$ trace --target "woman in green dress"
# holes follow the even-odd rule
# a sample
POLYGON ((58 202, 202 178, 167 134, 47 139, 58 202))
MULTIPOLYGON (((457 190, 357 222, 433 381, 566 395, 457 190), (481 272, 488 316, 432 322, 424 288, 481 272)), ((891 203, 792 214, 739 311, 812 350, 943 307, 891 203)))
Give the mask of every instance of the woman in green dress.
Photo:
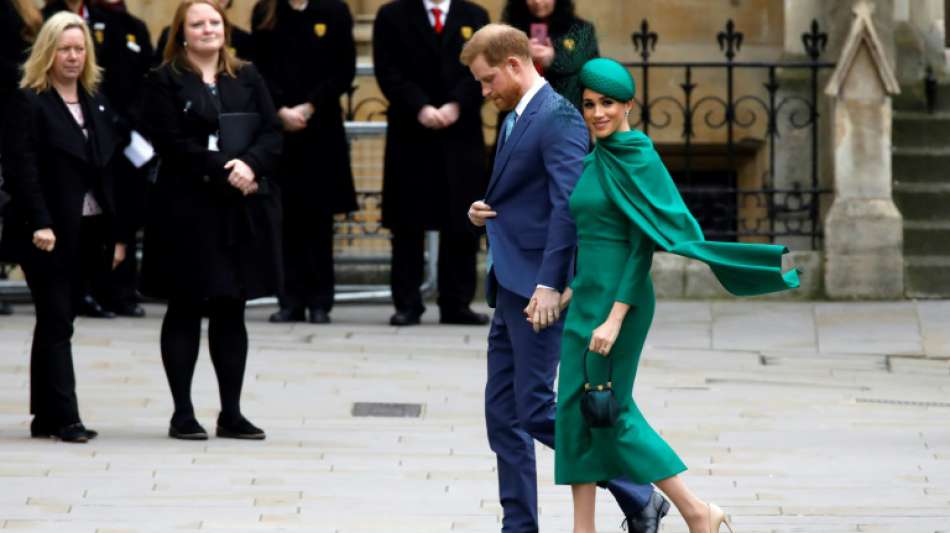
POLYGON ((578 238, 577 276, 562 298, 562 306, 570 305, 562 340, 556 425, 556 483, 573 485, 575 533, 594 532, 595 483, 623 476, 639 484, 654 483, 677 507, 692 533, 716 533, 723 522, 733 531, 722 510, 692 495, 679 474, 687 468, 666 442, 650 427, 633 400, 632 391, 641 351, 653 317, 655 300, 650 274, 653 253, 656 248, 708 263, 725 288, 736 295, 762 294, 798 287, 797 271, 781 272, 782 246, 705 241, 701 230, 687 209, 650 139, 640 131, 631 129, 627 119, 636 88, 627 70, 615 61, 602 58, 589 61, 581 71, 583 114, 596 145, 585 161, 584 171, 569 201, 576 222, 578 238), (591 428, 582 414, 581 401, 585 391, 585 363, 594 383, 605 383, 608 371, 607 356, 612 364, 612 388, 619 405, 619 419, 609 428, 591 428), (604 357, 585 357, 586 350, 604 357))

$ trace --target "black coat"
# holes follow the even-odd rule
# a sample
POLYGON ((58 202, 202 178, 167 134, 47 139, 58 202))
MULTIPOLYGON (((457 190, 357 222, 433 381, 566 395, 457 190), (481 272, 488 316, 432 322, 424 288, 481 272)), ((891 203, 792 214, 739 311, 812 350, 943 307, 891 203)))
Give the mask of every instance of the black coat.
MULTIPOLYGON (((313 215, 323 216, 354 211, 357 206, 340 99, 352 86, 356 67, 356 52, 353 34, 353 22, 348 6, 340 0, 311 1, 304 11, 295 11, 283 0, 278 3, 277 19, 274 30, 259 29, 263 14, 262 4, 257 4, 251 17, 255 47, 254 60, 268 84, 277 108, 294 106, 307 102, 314 106, 315 112, 304 131, 285 134, 284 152, 278 177, 286 198, 304 203, 313 215)), ((302 219, 293 223, 307 223, 302 219)))
POLYGON ((52 89, 38 93, 30 89, 18 90, 8 110, 3 130, 3 157, 4 188, 13 197, 5 213, 2 249, 3 258, 16 263, 39 257, 30 263, 60 272, 78 275, 80 240, 79 230, 85 193, 92 191, 110 223, 114 235, 118 234, 111 167, 119 145, 115 129, 115 116, 106 99, 100 95, 89 95, 80 89, 80 100, 89 137, 85 137, 59 94, 52 89), (57 237, 53 253, 39 252, 32 243, 33 231, 50 227, 57 237))
POLYGON ((470 228, 466 215, 469 205, 484 194, 488 176, 481 118, 482 97, 479 85, 459 59, 461 49, 472 33, 489 22, 488 13, 482 8, 465 0, 453 0, 445 20, 442 34, 437 36, 430 23, 422 0, 396 0, 381 7, 375 19, 373 38, 375 72, 378 83, 389 102, 383 193, 383 224, 390 228, 470 228), (424 105, 439 107, 448 102, 459 102, 461 110, 458 122, 443 130, 429 130, 418 123, 417 116, 424 105))
POLYGON ((11 0, 0 0, 0 128, 4 122, 4 113, 8 102, 15 92, 21 78, 20 66, 25 61, 30 44, 23 36, 24 24, 12 4, 11 0))
POLYGON ((247 112, 261 114, 261 126, 249 147, 240 155, 209 151, 209 136, 219 131, 219 111, 214 98, 198 74, 166 64, 150 73, 145 88, 147 105, 144 115, 147 132, 161 159, 157 181, 150 192, 143 262, 143 292, 159 298, 186 297, 190 298, 233 297, 254 298, 276 293, 281 281, 281 262, 279 204, 273 184, 269 194, 257 194, 246 197, 226 182, 229 172, 223 165, 235 156, 250 165, 259 181, 266 181, 276 167, 281 149, 280 125, 264 82, 253 65, 247 64, 239 69, 236 78, 221 74, 217 82, 221 113, 247 112))
MULTIPOLYGON (((244 30, 232 25, 231 40, 231 47, 232 51, 237 57, 249 61, 253 59, 253 44, 251 34, 244 30)), ((162 30, 155 50, 153 63, 157 66, 163 62, 164 51, 167 44, 170 31, 170 27, 166 26, 162 30)))

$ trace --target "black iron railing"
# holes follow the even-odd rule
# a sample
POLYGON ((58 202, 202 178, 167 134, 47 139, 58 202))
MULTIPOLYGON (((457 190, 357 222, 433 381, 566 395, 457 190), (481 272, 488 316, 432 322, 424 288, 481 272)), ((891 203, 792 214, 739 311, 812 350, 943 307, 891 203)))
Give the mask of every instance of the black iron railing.
MULTIPOLYGON (((805 237, 816 250, 822 235, 820 219, 820 197, 831 192, 823 186, 820 178, 821 142, 819 80, 823 71, 834 67, 834 63, 820 60, 829 39, 814 20, 809 31, 801 36, 807 61, 765 62, 735 61, 745 38, 730 19, 715 40, 724 56, 724 61, 702 62, 662 62, 650 61, 660 38, 643 19, 640 29, 630 37, 642 61, 626 63, 638 80, 638 94, 630 123, 650 135, 681 124, 677 146, 658 144, 686 201, 704 227, 708 238, 720 240, 784 240, 788 237, 805 237), (807 165, 807 172, 796 172, 794 177, 786 175, 776 162, 783 149, 804 149, 800 163, 807 165), (682 73, 678 94, 667 86, 660 97, 651 97, 655 90, 650 78, 660 70, 682 73), (740 185, 740 167, 756 157, 756 140, 767 153, 767 170, 741 180, 752 184, 740 185), (742 72, 761 79, 761 90, 746 94, 737 92, 737 76, 742 72), (790 132, 807 132, 807 142, 793 147, 782 146, 783 135, 790 132), (783 79, 803 79, 804 85, 783 92, 783 79), (709 166, 710 155, 718 154, 720 163, 709 166), (697 158, 707 161, 707 165, 697 164, 697 158), (718 175, 720 179, 702 179, 718 175)), ((747 90, 756 86, 746 82, 740 86, 747 90)))

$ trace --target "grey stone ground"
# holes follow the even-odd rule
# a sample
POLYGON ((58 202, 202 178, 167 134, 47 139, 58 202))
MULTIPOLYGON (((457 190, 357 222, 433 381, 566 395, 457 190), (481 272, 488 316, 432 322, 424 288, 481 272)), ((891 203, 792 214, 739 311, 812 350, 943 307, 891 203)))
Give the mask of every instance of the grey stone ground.
MULTIPOLYGON (((27 306, 0 321, 0 528, 70 533, 183 530, 357 532, 490 532, 500 530, 493 459, 486 442, 482 413, 486 329, 433 325, 399 330, 384 325, 390 311, 386 306, 338 307, 332 327, 266 324, 267 308, 250 312, 252 346, 244 406, 246 414, 269 432, 263 444, 216 440, 194 444, 165 438, 171 404, 157 350, 160 307, 150 307, 147 320, 77 321, 76 349, 80 403, 85 422, 103 434, 88 446, 29 439, 27 354, 33 319, 27 306), (422 419, 354 419, 349 412, 356 401, 418 402, 425 405, 422 419)), ((861 304, 738 302, 705 303, 661 302, 634 394, 642 410, 691 467, 685 478, 696 491, 732 512, 738 532, 950 532, 950 302, 861 304)), ((553 454, 540 448, 542 532, 570 532, 570 490, 552 485, 553 454)), ((218 405, 211 364, 203 352, 194 389, 201 422, 212 428, 218 405)), ((599 498, 600 531, 618 531, 621 518, 608 495, 599 498)), ((662 531, 685 532, 685 527, 671 515, 662 531)))

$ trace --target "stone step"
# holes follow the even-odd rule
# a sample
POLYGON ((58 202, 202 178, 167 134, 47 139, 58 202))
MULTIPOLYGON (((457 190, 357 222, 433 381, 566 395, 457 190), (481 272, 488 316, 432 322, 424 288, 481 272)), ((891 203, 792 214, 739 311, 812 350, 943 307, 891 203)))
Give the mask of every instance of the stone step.
POLYGON ((916 111, 896 111, 894 117, 892 135, 892 142, 895 147, 924 148, 924 147, 943 148, 950 146, 950 112, 940 112, 932 114, 916 111))
POLYGON ((896 147, 892 151, 892 164, 893 178, 896 183, 950 183, 950 146, 943 148, 896 147))
POLYGON ((899 182, 894 184, 894 200, 905 220, 920 221, 942 221, 950 217, 950 183, 903 183, 899 182))
MULTIPOLYGON (((901 86, 901 93, 893 98, 892 105, 895 110, 906 111, 927 111, 924 83, 922 82, 901 86)), ((937 103, 935 111, 950 112, 950 84, 940 83, 937 88, 937 103)))
POLYGON ((905 220, 903 227, 904 243, 903 243, 905 255, 943 255, 950 256, 950 212, 948 212, 947 219, 940 221, 927 221, 905 220))
POLYGON ((943 298, 950 297, 950 257, 946 256, 920 255, 921 256, 905 255, 905 292, 908 297, 915 298, 943 298))

